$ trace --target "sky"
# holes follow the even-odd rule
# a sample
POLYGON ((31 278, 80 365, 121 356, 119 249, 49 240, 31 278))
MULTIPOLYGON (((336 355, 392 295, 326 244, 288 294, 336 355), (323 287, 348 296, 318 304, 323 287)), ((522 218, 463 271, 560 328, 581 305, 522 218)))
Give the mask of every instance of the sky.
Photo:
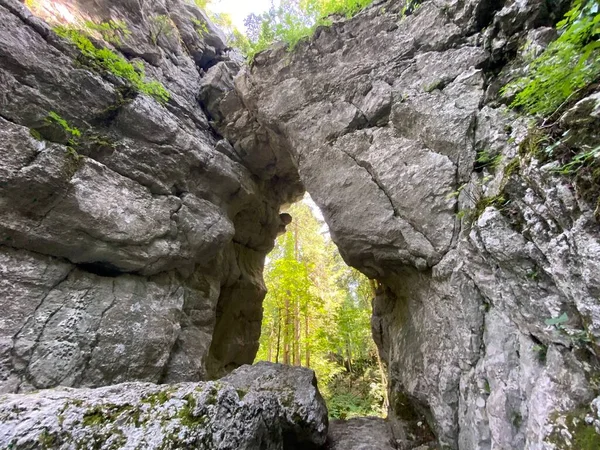
POLYGON ((217 13, 227 13, 231 15, 234 25, 241 31, 245 31, 244 20, 250 13, 260 14, 268 10, 271 6, 272 0, 212 0, 209 4, 208 9, 217 13))

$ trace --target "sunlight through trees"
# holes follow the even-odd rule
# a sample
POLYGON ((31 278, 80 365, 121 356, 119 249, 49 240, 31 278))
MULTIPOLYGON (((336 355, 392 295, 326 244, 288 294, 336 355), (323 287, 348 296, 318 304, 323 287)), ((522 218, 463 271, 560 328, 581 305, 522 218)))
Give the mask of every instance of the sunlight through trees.
POLYGON ((356 270, 350 268, 344 263, 335 246, 307 204, 301 201, 288 210, 294 220, 287 228, 287 232, 280 236, 268 260, 265 275, 268 293, 264 303, 264 314, 260 347, 257 359, 312 368, 317 374, 320 388, 327 401, 331 417, 348 417, 364 415, 383 415, 385 408, 383 374, 370 328, 371 304, 373 289, 370 281, 356 270))

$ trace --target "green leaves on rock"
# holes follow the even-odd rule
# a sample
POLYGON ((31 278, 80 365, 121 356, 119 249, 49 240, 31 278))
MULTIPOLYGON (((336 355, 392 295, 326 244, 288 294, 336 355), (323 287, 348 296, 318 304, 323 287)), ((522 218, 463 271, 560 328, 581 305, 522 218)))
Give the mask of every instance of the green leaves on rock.
POLYGON ((147 82, 143 64, 133 64, 129 62, 123 57, 119 55, 107 48, 97 48, 86 35, 81 31, 71 27, 62 26, 58 26, 53 29, 58 35, 68 40, 79 49, 84 59, 84 63, 95 70, 102 71, 106 71, 128 82, 135 90, 151 96, 161 103, 165 103, 170 99, 170 94, 160 82, 153 80, 147 82))
POLYGON ((550 115, 580 90, 597 80, 600 76, 600 8, 598 0, 575 0, 572 8, 557 26, 560 36, 557 40, 551 43, 541 56, 534 60, 529 67, 529 74, 507 85, 502 91, 505 96, 511 92, 518 92, 511 106, 523 108, 527 113, 545 116, 550 115))

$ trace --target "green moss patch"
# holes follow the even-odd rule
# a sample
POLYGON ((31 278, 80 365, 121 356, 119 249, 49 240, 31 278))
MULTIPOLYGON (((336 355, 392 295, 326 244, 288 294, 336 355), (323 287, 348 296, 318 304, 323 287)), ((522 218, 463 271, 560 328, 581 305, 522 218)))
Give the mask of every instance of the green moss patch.
POLYGON ((568 450, 572 449, 583 450, 596 450, 600 449, 600 435, 595 428, 593 424, 589 424, 586 420, 586 416, 592 415, 588 408, 583 407, 574 410, 564 415, 556 415, 553 421, 556 423, 556 427, 547 439, 547 441, 555 445, 557 450, 568 450), (564 433, 560 432, 566 428, 567 433, 571 435, 571 439, 566 438, 564 433))

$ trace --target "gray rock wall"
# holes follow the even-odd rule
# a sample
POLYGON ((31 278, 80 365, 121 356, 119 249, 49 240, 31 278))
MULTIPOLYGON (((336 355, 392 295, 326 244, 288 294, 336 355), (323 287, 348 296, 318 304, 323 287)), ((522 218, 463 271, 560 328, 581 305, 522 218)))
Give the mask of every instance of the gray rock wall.
POLYGON ((327 410, 316 385, 315 375, 311 370, 267 363, 263 363, 253 366, 244 366, 220 381, 201 383, 179 383, 168 386, 134 382, 93 389, 60 388, 25 394, 0 395, 0 447, 15 450, 34 449, 67 449, 92 448, 104 450, 141 448, 150 450, 190 448, 208 450, 305 450, 321 448, 327 438, 327 410))
POLYGON ((233 148, 236 139, 224 140, 213 130, 199 100, 206 69, 222 60, 239 68, 231 59, 220 33, 199 9, 184 1, 143 3, 87 1, 64 2, 70 15, 50 7, 36 11, 47 23, 34 16, 17 0, 1 0, 0 5, 0 137, 0 308, 0 392, 19 392, 56 386, 100 386, 129 381, 167 382, 194 381, 222 374, 253 359, 258 345, 265 289, 262 278, 263 260, 280 228, 279 207, 302 192, 295 172, 288 172, 289 182, 283 183, 284 170, 274 173, 268 160, 256 161, 233 148), (144 67, 148 79, 161 81, 171 97, 165 104, 134 90, 128 83, 86 60, 72 44, 56 35, 49 26, 66 19, 73 21, 92 19, 97 23, 114 19, 124 22, 131 34, 111 43, 96 41, 144 67), (53 112, 66 122, 62 126, 50 117, 53 112), (166 24, 159 34, 155 28, 162 22, 166 24))
MULTIPOLYGON (((499 102, 498 91, 512 73, 523 72, 522 44, 541 50, 555 35, 553 28, 568 2, 467 0, 425 1, 412 14, 404 15, 402 1, 379 2, 353 19, 336 22, 290 52, 281 47, 258 55, 253 65, 245 68, 226 49, 220 34, 197 8, 178 0, 139 3, 68 0, 66 4, 75 18, 125 20, 132 35, 111 47, 145 66, 148 77, 162 82, 171 95, 166 105, 135 91, 116 76, 83 63, 78 52, 15 0, 0 0, 0 132, 1 136, 0 195, 0 391, 19 392, 56 386, 101 386, 127 381, 180 382, 220 375, 253 359, 260 330, 263 260, 281 226, 279 207, 298 198, 305 186, 321 208, 345 260, 379 282, 372 331, 389 371, 392 422, 400 446, 436 439, 444 449, 565 449, 578 445, 581 417, 598 426, 598 339, 600 335, 600 244, 594 206, 584 202, 573 184, 533 158, 519 156, 519 146, 527 146, 528 118, 518 117, 499 102), (63 128, 47 118, 52 110, 82 132, 75 145, 63 128), (569 319, 558 327, 545 321, 565 314, 569 319), (495 165, 479 164, 482 154, 495 159, 495 165), (156 31, 163 15, 171 28, 156 31)), ((588 144, 598 145, 598 103, 593 94, 562 118, 588 144)), ((39 14, 51 23, 61 12, 47 9, 39 14)))
MULTIPOLYGON (((552 27, 565 11, 566 2, 520 1, 472 1, 424 1, 410 16, 402 13, 402 2, 379 2, 353 19, 317 31, 315 37, 289 53, 283 46, 258 55, 253 65, 235 79, 235 91, 210 105, 224 134, 236 127, 237 116, 229 111, 229 98, 238 97, 264 127, 275 133, 293 156, 303 183, 322 210, 333 238, 346 261, 381 283, 374 305, 373 334, 389 370, 391 409, 399 441, 437 439, 443 448, 480 449, 515 449, 570 448, 580 442, 571 418, 592 413, 589 404, 598 393, 597 344, 600 330, 598 292, 600 261, 600 243, 594 207, 581 199, 574 185, 534 159, 517 156, 528 133, 528 119, 519 117, 499 102, 498 91, 509 75, 523 70, 522 45, 528 42, 540 50, 554 36, 552 27), (569 320, 559 327, 545 322, 566 313, 569 320), (486 166, 476 161, 484 154, 496 163, 486 166)), ((598 115, 589 109, 595 102, 588 99, 580 126, 592 148, 597 143, 598 115)), ((208 74, 223 70, 216 65, 208 74)))

